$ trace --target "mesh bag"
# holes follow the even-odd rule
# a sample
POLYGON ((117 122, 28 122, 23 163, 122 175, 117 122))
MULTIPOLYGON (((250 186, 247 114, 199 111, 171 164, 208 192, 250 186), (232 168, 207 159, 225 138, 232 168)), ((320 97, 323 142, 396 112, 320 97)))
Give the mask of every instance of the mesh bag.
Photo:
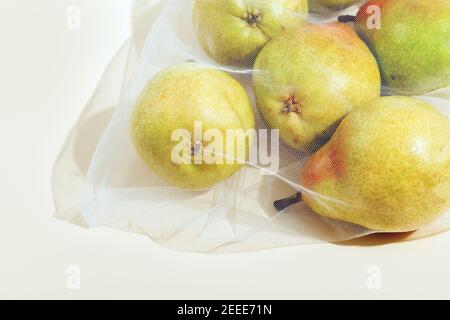
MULTIPOLYGON (((428 127, 422 138, 439 125, 443 126, 441 139, 450 136, 448 89, 448 46, 446 53, 447 72, 430 80, 425 90, 410 86, 400 91, 401 75, 386 85, 390 70, 384 70, 379 58, 354 30, 359 28, 348 23, 363 3, 355 1, 310 1, 309 14, 306 1, 244 0, 168 0, 137 2, 134 9, 134 34, 112 61, 94 95, 68 139, 56 164, 53 183, 58 218, 89 227, 109 226, 147 235, 157 243, 176 250, 222 253, 248 251, 303 244, 343 241, 382 231, 406 232, 418 229, 404 238, 411 239, 432 235, 450 229, 450 177, 447 169, 424 173, 419 165, 392 164, 391 155, 403 156, 402 149, 393 148, 398 141, 405 141, 400 130, 421 116, 409 111, 390 122, 374 110, 368 129, 357 127, 369 113, 362 106, 391 95, 415 96, 390 104, 426 104, 423 119, 428 127), (150 98, 164 91, 158 85, 178 82, 177 71, 184 87, 168 93, 169 102, 181 95, 186 109, 177 123, 185 123, 195 111, 191 101, 205 101, 203 95, 223 97, 228 102, 237 91, 245 96, 242 108, 251 108, 251 115, 238 111, 241 123, 254 120, 255 135, 249 141, 245 164, 227 173, 215 184, 195 190, 179 187, 178 182, 199 185, 221 169, 196 169, 197 176, 180 176, 179 181, 167 179, 164 168, 172 168, 160 155, 148 154, 136 146, 141 142, 150 149, 163 144, 158 138, 136 136, 130 127, 147 115, 149 127, 164 124, 166 113, 152 119, 146 108, 155 105, 150 98), (375 153, 376 162, 345 155, 359 149, 375 153), (386 137, 377 137, 377 120, 390 123, 383 132, 386 137), (420 193, 409 206, 404 205, 412 186, 420 193), (430 219, 421 217, 425 205, 432 213, 430 219), (144 111, 137 117, 138 105, 144 105, 144 111), (386 148, 377 145, 390 137, 386 148), (395 215, 396 203, 404 214, 395 215), (205 72, 207 80, 198 85, 205 72), (412 222, 421 220, 420 229, 412 222), (299 202, 302 195, 306 202, 299 202)), ((437 155, 426 149, 428 142, 418 139, 417 156, 435 156, 444 168, 450 169, 450 141, 440 145, 437 155)), ((206 122, 216 118, 200 112, 197 116, 206 122)), ((226 111, 219 121, 225 129, 228 120, 226 111)), ((217 105, 205 112, 223 112, 217 105)))

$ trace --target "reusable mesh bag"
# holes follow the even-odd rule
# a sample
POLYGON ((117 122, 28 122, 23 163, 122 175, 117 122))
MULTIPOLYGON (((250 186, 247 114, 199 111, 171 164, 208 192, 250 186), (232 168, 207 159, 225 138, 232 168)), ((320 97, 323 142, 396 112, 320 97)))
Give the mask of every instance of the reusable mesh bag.
MULTIPOLYGON (((349 240, 377 232, 357 225, 320 216, 302 202, 279 211, 273 206, 274 201, 290 196, 300 191, 306 194, 315 193, 299 183, 299 173, 306 162, 316 150, 296 151, 283 142, 269 141, 272 150, 279 150, 279 171, 268 173, 268 168, 258 163, 249 163, 231 177, 208 190, 192 191, 173 187, 152 172, 138 155, 131 139, 130 124, 137 100, 150 80, 162 70, 188 62, 195 62, 205 68, 212 68, 226 72, 239 81, 246 90, 253 108, 257 129, 269 129, 258 109, 251 79, 259 70, 220 64, 211 59, 199 43, 192 19, 193 1, 189 0, 137 2, 134 12, 135 34, 124 46, 111 63, 93 97, 67 141, 56 164, 53 182, 57 217, 88 227, 109 226, 147 235, 156 242, 172 249, 210 253, 242 252, 295 245, 349 240), (141 52, 139 34, 143 33, 147 29, 145 44, 141 52), (100 137, 99 130, 107 125, 100 137)), ((450 226, 450 211, 438 219, 410 235, 409 239, 419 238, 447 230, 450 226)), ((420 97, 449 118, 450 114, 447 88, 420 97)), ((342 11, 324 9, 318 14, 309 14, 310 23, 324 25, 342 15, 356 13, 358 4, 342 11)), ((347 101, 345 94, 334 97, 338 101, 347 101)))

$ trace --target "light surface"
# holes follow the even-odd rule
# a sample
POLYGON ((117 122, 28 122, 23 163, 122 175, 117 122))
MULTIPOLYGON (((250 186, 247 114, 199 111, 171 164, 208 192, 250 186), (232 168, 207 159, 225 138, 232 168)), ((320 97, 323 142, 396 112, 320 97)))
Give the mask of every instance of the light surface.
POLYGON ((450 233, 419 241, 372 246, 368 245, 338 245, 334 244, 296 247, 246 254, 215 256, 173 252, 157 246, 145 237, 104 228, 89 231, 54 219, 50 180, 53 163, 71 127, 76 121, 105 67, 130 33, 129 20, 131 0, 0 0, 0 109, 0 142, 1 148, 0 187, 0 298, 158 298, 162 299, 231 298, 235 299, 360 298, 450 298, 450 233), (72 4, 81 8, 81 30, 67 29, 67 9, 72 4), (68 290, 66 269, 72 265, 80 266, 81 290, 68 290))

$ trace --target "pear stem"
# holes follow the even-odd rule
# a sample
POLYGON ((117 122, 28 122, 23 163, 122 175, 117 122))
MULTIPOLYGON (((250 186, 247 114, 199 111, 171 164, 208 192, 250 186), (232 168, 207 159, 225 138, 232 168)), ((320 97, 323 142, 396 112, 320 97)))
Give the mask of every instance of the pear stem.
POLYGON ((302 201, 302 194, 301 192, 297 192, 296 194, 284 199, 278 200, 274 202, 274 206, 278 211, 282 211, 287 208, 302 201))
POLYGON ((338 21, 342 23, 356 22, 356 16, 348 15, 343 15, 338 17, 338 21))

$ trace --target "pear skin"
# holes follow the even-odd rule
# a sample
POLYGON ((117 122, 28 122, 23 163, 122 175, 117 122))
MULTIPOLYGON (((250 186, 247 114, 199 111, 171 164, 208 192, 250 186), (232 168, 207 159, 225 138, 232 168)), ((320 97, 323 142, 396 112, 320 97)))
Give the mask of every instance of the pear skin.
MULTIPOLYGON (((232 175, 243 166, 237 162, 229 165, 225 158, 229 154, 223 153, 222 164, 218 163, 210 164, 205 163, 197 164, 191 159, 190 163, 177 164, 172 157, 172 151, 180 141, 173 141, 172 136, 175 130, 185 129, 190 132, 191 137, 194 137, 194 123, 201 120, 204 133, 210 129, 218 130, 224 135, 223 147, 226 143, 226 129, 241 129, 245 131, 255 127, 254 115, 246 92, 242 86, 233 78, 224 72, 204 67, 193 63, 189 63, 162 71, 150 81, 138 99, 131 120, 131 137, 136 150, 141 159, 158 175, 172 185, 181 188, 195 190, 201 190, 210 188, 232 175)), ((198 152, 208 145, 206 141, 201 141, 202 145, 192 149, 193 153, 198 152)), ((247 139, 246 151, 252 142, 247 139)))
POLYGON ((362 1, 360 0, 309 0, 309 5, 311 12, 320 13, 325 9, 328 10, 335 11, 342 10, 358 3, 362 1))
POLYGON ((450 208, 450 120, 434 110, 432 106, 416 98, 393 96, 375 99, 368 107, 353 112, 345 118, 328 144, 321 149, 308 160, 301 173, 301 185, 311 191, 303 193, 303 199, 314 211, 323 216, 349 222, 363 226, 369 229, 384 232, 402 232, 413 231, 430 223, 450 208))
POLYGON ((251 67, 258 53, 269 40, 285 30, 304 24, 308 15, 308 7, 307 0, 205 0, 195 0, 193 12, 193 21, 196 34, 201 45, 208 55, 218 63, 238 67, 251 67))
POLYGON ((253 83, 258 109, 269 126, 280 130, 280 137, 288 145, 297 150, 315 151, 327 141, 341 119, 354 109, 380 96, 381 88, 380 73, 375 59, 365 44, 349 26, 342 24, 329 24, 327 25, 306 25, 282 34, 270 41, 257 57, 254 67, 253 83))
POLYGON ((450 0, 425 1, 421 0, 377 0, 367 2, 359 11, 356 18, 356 28, 362 37, 367 43, 377 58, 382 74, 385 85, 390 88, 390 93, 412 96, 424 94, 450 86, 450 0), (376 21, 378 12, 380 23, 377 27, 376 21))

